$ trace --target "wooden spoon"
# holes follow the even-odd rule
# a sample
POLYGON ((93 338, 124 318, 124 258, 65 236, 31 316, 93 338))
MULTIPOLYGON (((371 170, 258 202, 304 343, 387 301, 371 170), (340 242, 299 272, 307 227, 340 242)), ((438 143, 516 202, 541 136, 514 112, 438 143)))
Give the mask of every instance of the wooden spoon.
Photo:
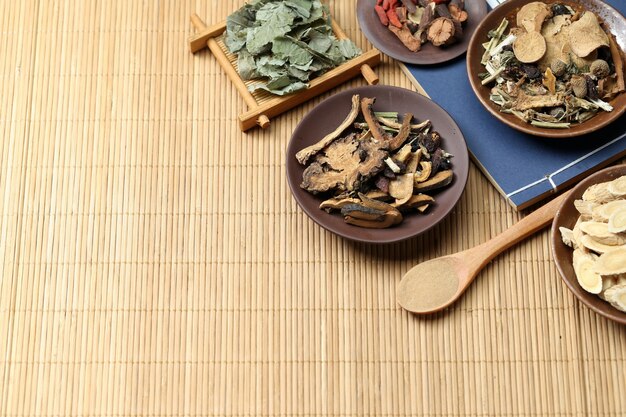
POLYGON ((571 191, 568 191, 535 211, 502 233, 488 241, 476 247, 458 253, 427 261, 417 265, 407 272, 400 283, 397 290, 397 301, 404 309, 417 314, 429 314, 442 310, 457 300, 486 265, 494 258, 505 250, 548 225, 552 220, 561 204, 571 191))

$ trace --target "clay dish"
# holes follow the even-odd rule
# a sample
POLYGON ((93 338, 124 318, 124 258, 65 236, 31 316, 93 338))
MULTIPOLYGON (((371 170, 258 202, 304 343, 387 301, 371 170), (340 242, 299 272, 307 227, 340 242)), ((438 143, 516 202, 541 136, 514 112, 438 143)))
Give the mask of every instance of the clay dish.
MULTIPOLYGON (((615 109, 611 112, 600 112, 584 123, 575 125, 567 129, 552 129, 536 127, 519 119, 515 115, 501 113, 498 106, 489 100, 491 86, 483 86, 478 75, 485 71, 480 61, 484 52, 483 43, 488 41, 488 32, 498 26, 504 17, 511 19, 528 0, 508 0, 488 14, 475 31, 469 45, 467 59, 467 71, 471 86, 477 97, 484 107, 493 115, 502 122, 513 128, 531 135, 552 138, 569 138, 591 133, 617 120, 626 110, 626 93, 621 94, 609 102, 615 109)), ((612 34, 622 52, 622 59, 626 64, 626 19, 615 9, 609 5, 599 0, 579 0, 575 2, 568 0, 543 0, 546 4, 561 3, 570 5, 576 10, 582 8, 596 14, 604 24, 607 31, 612 34)))
POLYGON ((616 322, 626 325, 626 313, 619 311, 596 295, 586 292, 579 284, 575 275, 572 263, 573 250, 562 242, 559 227, 573 228, 579 216, 578 212, 574 206, 574 200, 579 199, 587 188, 594 184, 610 181, 626 174, 626 165, 617 165, 600 171, 584 180, 576 186, 562 204, 554 218, 551 230, 551 238, 552 254, 558 270, 563 280, 572 293, 586 306, 597 313, 616 322))
POLYGON ((463 193, 468 177, 469 161, 467 148, 463 135, 454 120, 440 107, 429 99, 410 90, 388 86, 368 86, 348 90, 335 95, 322 102, 303 118, 294 131, 286 152, 286 171, 288 183, 296 202, 312 220, 330 232, 351 240, 369 243, 388 243, 400 241, 416 236, 432 228, 450 213, 463 193), (322 196, 314 195, 301 188, 302 176, 305 167, 298 162, 295 156, 298 151, 317 142, 326 135, 336 129, 345 118, 351 107, 351 99, 354 94, 358 94, 362 97, 375 97, 374 111, 411 112, 418 121, 430 120, 434 129, 439 132, 442 138, 442 147, 454 156, 451 161, 454 178, 451 184, 434 195, 436 203, 424 214, 407 214, 399 225, 385 229, 369 229, 346 224, 341 215, 334 213, 330 214, 319 208, 320 203, 325 200, 322 196))

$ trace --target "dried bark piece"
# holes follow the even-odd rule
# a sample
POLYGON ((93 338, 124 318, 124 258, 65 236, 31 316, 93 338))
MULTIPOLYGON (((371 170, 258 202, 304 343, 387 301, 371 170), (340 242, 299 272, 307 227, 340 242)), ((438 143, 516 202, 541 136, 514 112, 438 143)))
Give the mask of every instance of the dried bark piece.
POLYGON ((433 20, 428 29, 427 34, 428 40, 435 46, 447 46, 457 41, 455 35, 456 31, 456 27, 452 19, 445 17, 439 17, 433 20))
POLYGON ((546 107, 553 107, 560 106, 564 104, 564 98, 562 94, 550 95, 544 95, 532 96, 527 94, 523 91, 520 91, 516 100, 514 103, 513 108, 517 110, 523 111, 531 109, 541 108, 546 107))
POLYGON ((552 16, 552 11, 544 2, 531 2, 522 7, 517 14, 516 18, 517 26, 525 28, 527 32, 537 32, 541 31, 543 23, 547 18, 552 16))
POLYGON ((388 28, 391 32, 395 34, 398 38, 404 45, 404 46, 412 52, 417 52, 420 50, 422 42, 417 38, 414 37, 414 36, 406 24, 399 26, 399 28, 393 25, 389 25, 388 28))
POLYGON ((374 138, 381 143, 384 148, 393 151, 401 147, 409 136, 411 129, 411 121, 413 117, 410 113, 405 114, 399 131, 397 135, 392 137, 386 133, 376 118, 372 108, 375 101, 375 98, 363 98, 361 101, 361 111, 370 130, 374 138))
POLYGON ((594 270, 597 258, 593 255, 586 253, 579 249, 576 249, 573 254, 573 266, 578 282, 585 291, 594 294, 599 294, 602 290, 603 287, 602 282, 602 276, 594 270))
POLYGON ((309 159, 332 143, 344 131, 355 121, 359 112, 360 96, 355 94, 352 98, 352 107, 347 117, 334 131, 330 133, 317 143, 301 150, 296 154, 296 158, 300 164, 305 165, 309 159))
POLYGON ((513 44, 513 48, 515 56, 520 62, 527 63, 533 63, 538 61, 545 55, 547 48, 545 38, 538 32, 527 32, 517 37, 513 44))
POLYGON ((568 32, 570 45, 573 52, 580 57, 585 57, 597 49, 602 46, 610 46, 609 38, 601 27, 597 17, 593 12, 585 11, 578 20, 572 23, 568 32))

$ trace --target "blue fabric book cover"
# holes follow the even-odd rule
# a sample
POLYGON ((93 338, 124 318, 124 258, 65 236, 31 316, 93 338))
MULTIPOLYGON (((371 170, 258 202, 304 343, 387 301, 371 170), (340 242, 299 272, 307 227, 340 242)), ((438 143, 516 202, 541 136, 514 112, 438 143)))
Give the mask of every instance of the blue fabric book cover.
MULTIPOLYGON (((564 188, 595 171, 626 155, 626 114, 605 128, 584 136, 572 139, 549 139, 536 137, 517 131, 498 121, 481 105, 472 90, 467 77, 465 56, 450 62, 434 66, 420 66, 400 64, 405 73, 437 103, 445 109, 455 120, 463 133, 474 161, 504 197, 519 211, 564 188)), ((607 0, 609 4, 626 15, 626 2, 622 0, 607 0)))

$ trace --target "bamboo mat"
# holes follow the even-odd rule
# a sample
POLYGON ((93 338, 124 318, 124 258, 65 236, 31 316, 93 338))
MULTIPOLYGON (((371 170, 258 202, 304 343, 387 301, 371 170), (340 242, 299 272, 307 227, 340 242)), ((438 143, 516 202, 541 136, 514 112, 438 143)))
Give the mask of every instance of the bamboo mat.
MULTIPOLYGON (((351 243, 325 232, 307 218, 292 199, 285 178, 284 156, 290 134, 302 116, 333 91, 276 119, 270 130, 241 134, 235 118, 245 105, 209 53, 191 55, 185 42, 192 29, 188 17, 194 11, 211 23, 220 21, 244 2, 239 0, 207 1, 0 1, 0 415, 283 416, 626 416, 626 329, 597 316, 578 303, 561 282, 551 261, 547 230, 494 260, 454 308, 425 320, 408 315, 395 305, 394 292, 401 276, 413 263, 474 246, 513 224, 518 218, 473 165, 466 193, 450 217, 427 234, 404 243, 378 247, 351 243)), ((335 18, 361 47, 369 47, 357 26, 354 0, 332 1, 335 18)), ((395 63, 387 59, 378 70, 382 83, 412 88, 395 63)), ((333 92, 364 84, 356 79, 333 92)))

